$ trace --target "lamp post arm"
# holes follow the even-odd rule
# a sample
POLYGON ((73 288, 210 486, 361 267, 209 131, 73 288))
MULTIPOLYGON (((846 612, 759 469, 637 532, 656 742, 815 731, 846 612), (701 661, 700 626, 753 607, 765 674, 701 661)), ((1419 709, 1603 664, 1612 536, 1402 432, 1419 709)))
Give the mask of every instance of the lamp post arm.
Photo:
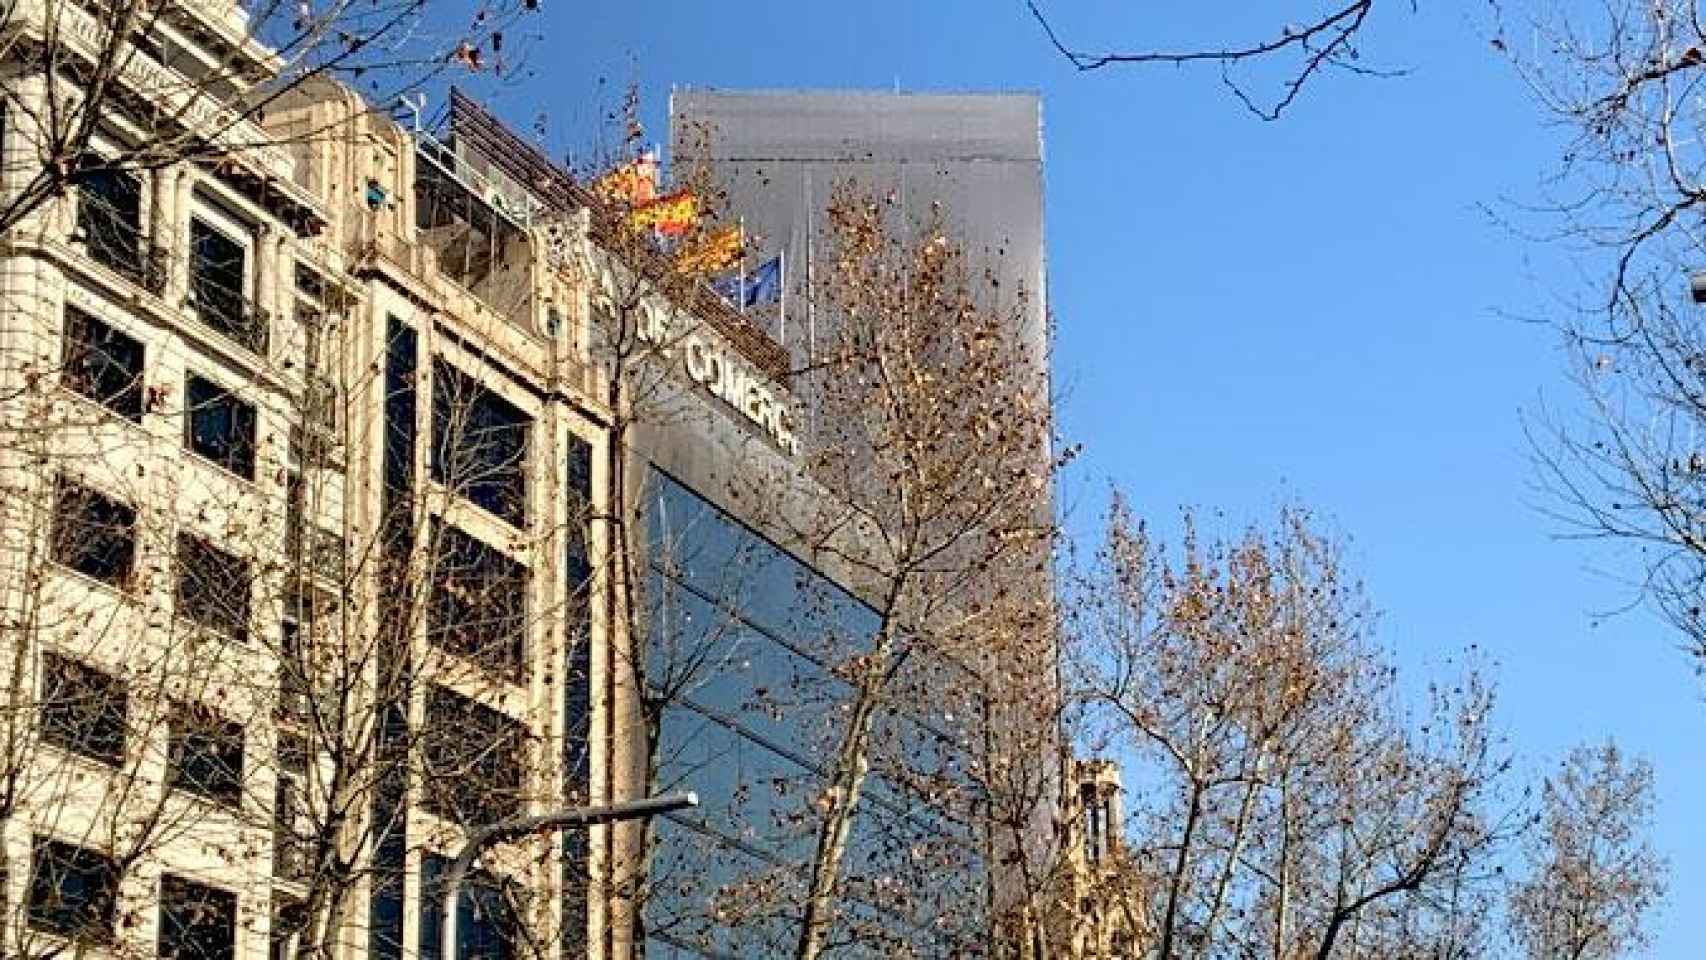
POLYGON ((481 851, 492 844, 513 841, 539 833, 574 826, 589 826, 644 818, 698 806, 697 793, 686 792, 617 803, 566 808, 540 814, 519 816, 473 828, 443 878, 440 960, 457 960, 458 906, 461 885, 481 851))

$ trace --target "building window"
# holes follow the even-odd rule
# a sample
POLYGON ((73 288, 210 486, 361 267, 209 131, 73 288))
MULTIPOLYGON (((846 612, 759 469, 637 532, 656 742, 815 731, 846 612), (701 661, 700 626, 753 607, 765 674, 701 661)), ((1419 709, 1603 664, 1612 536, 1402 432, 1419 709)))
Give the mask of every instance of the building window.
POLYGON ((300 936, 307 927, 308 916, 305 903, 275 891, 273 895, 273 914, 270 935, 269 960, 293 960, 297 955, 297 947, 300 936))
POLYGON ((41 704, 39 716, 40 737, 45 742, 73 753, 115 765, 122 762, 126 741, 128 697, 126 682, 103 671, 52 653, 43 653, 41 664, 41 704))
POLYGON ((186 442, 194 453, 245 479, 254 479, 257 426, 257 408, 214 382, 192 374, 186 380, 186 396, 188 407, 186 442))
POLYGON ((137 282, 142 280, 144 259, 143 254, 141 216, 141 184, 138 178, 124 171, 98 168, 104 161, 97 157, 85 157, 83 164, 97 166, 78 177, 77 227, 91 259, 137 282))
POLYGON ((31 928, 84 941, 103 943, 112 940, 120 869, 116 862, 102 853, 61 841, 38 837, 34 841, 26 920, 31 928))
POLYGON ((199 321, 252 351, 261 354, 266 354, 270 337, 269 320, 255 309, 248 298, 248 247, 201 217, 193 217, 190 226, 190 297, 199 321))
MULTIPOLYGON (((460 887, 457 908, 456 957, 484 960, 510 960, 522 956, 528 945, 521 931, 520 918, 526 907, 526 892, 518 884, 507 881, 485 870, 475 869, 466 875, 460 887)), ((429 853, 422 857, 422 890, 418 944, 420 960, 441 960, 444 891, 442 879, 450 867, 450 858, 429 853)))
POLYGON ((422 785, 423 806, 440 816, 465 825, 485 824, 517 815, 521 812, 526 731, 522 724, 498 711, 445 688, 434 685, 428 690, 422 785))
POLYGON ((225 719, 203 705, 177 704, 171 711, 168 786, 182 789, 229 806, 240 806, 242 797, 244 754, 244 729, 242 725, 225 719))
POLYGON ((158 956, 163 960, 233 960, 235 953, 237 899, 236 894, 168 874, 161 878, 158 956))
POLYGON ((136 512, 133 507, 62 477, 57 482, 51 540, 51 555, 55 562, 84 575, 122 589, 131 582, 136 550, 136 512))
POLYGON ((249 562, 225 551, 192 534, 180 533, 177 540, 177 611, 180 616, 239 642, 246 641, 249 631, 252 575, 249 562))
POLYGON ((442 524, 436 528, 432 573, 432 589, 428 610, 428 637, 436 646, 472 660, 487 669, 519 682, 525 669, 527 568, 490 546, 453 527, 442 524))
POLYGON ((433 479, 451 488, 453 492, 518 527, 526 522, 526 481, 525 470, 530 420, 521 410, 442 360, 437 360, 433 372, 433 431, 432 464, 433 479))
POLYGON ((274 876, 296 882, 306 882, 309 874, 310 835, 304 827, 306 818, 305 796, 302 783, 294 776, 280 773, 275 784, 273 837, 274 876))
POLYGON ((140 422, 143 411, 145 350, 140 342, 79 309, 68 305, 65 309, 64 334, 64 352, 61 381, 69 389, 96 402, 133 421, 140 422))

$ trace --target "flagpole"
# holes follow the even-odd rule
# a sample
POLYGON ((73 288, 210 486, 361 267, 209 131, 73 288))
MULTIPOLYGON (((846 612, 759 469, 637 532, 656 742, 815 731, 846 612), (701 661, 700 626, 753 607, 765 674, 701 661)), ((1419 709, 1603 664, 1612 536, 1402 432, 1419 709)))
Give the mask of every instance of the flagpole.
POLYGON ((740 312, 743 316, 746 311, 746 283, 745 248, 744 215, 738 219, 740 247, 740 256, 738 296, 737 303, 740 312))
POLYGON ((785 265, 786 250, 785 246, 778 254, 778 280, 780 287, 779 316, 779 338, 782 347, 786 350, 787 292, 785 265))

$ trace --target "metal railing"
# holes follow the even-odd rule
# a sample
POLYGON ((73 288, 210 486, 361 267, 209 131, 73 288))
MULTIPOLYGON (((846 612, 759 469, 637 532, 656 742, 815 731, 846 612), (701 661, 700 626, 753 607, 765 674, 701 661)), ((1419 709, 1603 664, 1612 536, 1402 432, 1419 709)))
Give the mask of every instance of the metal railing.
POLYGON ((89 257, 157 296, 164 294, 171 264, 170 251, 151 243, 141 226, 121 211, 96 195, 85 192, 78 199, 77 230, 74 238, 81 241, 89 257))
POLYGON ((254 353, 263 356, 267 355, 270 343, 271 314, 257 306, 240 292, 206 275, 192 271, 189 286, 189 301, 201 324, 222 334, 254 353))

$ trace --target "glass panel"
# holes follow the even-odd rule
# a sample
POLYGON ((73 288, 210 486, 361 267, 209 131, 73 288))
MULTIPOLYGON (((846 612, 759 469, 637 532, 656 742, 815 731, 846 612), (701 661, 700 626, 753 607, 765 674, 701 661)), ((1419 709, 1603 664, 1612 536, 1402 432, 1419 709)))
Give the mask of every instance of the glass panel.
POLYGON ((512 524, 520 526, 527 522, 526 457, 531 421, 522 411, 440 359, 433 367, 433 428, 432 477, 477 505, 512 524))
POLYGON ((428 690, 421 801, 426 808, 454 822, 471 825, 489 823, 519 814, 523 797, 526 729, 519 721, 442 687, 434 686, 428 690))
POLYGON ((39 730, 44 741, 78 754, 116 765, 122 761, 125 747, 128 699, 126 683, 95 668, 49 653, 44 653, 42 659, 42 702, 39 730))
POLYGON ((247 640, 250 618, 252 579, 249 563, 193 535, 180 533, 177 542, 178 584, 176 598, 179 615, 240 642, 247 640))
POLYGON ((255 352, 265 354, 270 337, 267 318, 258 313, 248 299, 247 250, 243 244, 198 218, 192 218, 190 226, 191 253, 190 262, 190 296, 200 322, 255 352))
POLYGON ((85 941, 104 942, 112 939, 119 874, 118 865, 104 854, 60 841, 37 837, 34 843, 27 915, 30 927, 85 941))
POLYGON ((65 346, 61 380, 66 387, 101 404, 133 421, 140 422, 143 411, 145 350, 140 342, 76 308, 67 306, 65 310, 65 346))
POLYGON ((236 919, 236 894, 166 874, 161 880, 158 954, 161 960, 233 960, 235 953, 236 919))
POLYGON ((187 443, 195 453, 246 479, 254 479, 257 420, 256 408, 219 385, 192 374, 187 378, 186 395, 188 406, 187 443))
POLYGON ((179 705, 173 709, 170 727, 170 763, 168 773, 168 786, 181 788, 230 806, 240 805, 242 798, 244 759, 244 730, 241 725, 225 720, 200 705, 179 705))
MULTIPOLYGON (((78 227, 83 236, 89 257, 133 280, 140 281, 143 269, 141 218, 141 184, 136 177, 121 171, 96 169, 82 175, 79 182, 78 209, 78 227)), ((85 163, 101 164, 100 158, 89 158, 85 163)))
POLYGON ((134 508, 90 489, 61 478, 57 486, 51 549, 55 561, 86 576, 123 588, 129 584, 134 563, 136 515, 134 508))
POLYGON ((494 548, 451 526, 439 525, 434 552, 432 575, 433 591, 429 601, 428 636, 435 645, 472 660, 484 668, 519 682, 525 671, 527 590, 529 577, 527 568, 494 548))

